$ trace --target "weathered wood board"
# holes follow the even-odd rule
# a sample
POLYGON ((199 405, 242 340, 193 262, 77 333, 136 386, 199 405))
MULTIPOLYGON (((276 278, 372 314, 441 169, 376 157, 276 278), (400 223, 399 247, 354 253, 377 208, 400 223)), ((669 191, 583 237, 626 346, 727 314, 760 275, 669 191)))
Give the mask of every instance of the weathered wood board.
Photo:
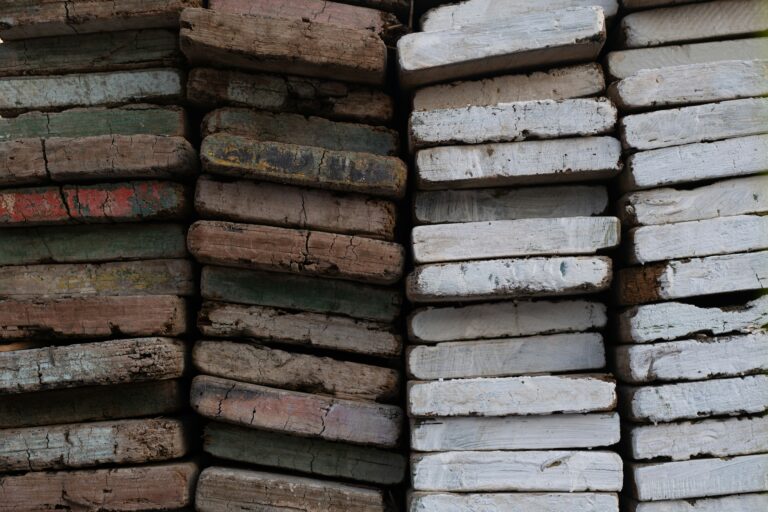
POLYGON ((261 71, 283 73, 376 85, 384 85, 387 62, 387 49, 380 37, 371 31, 347 28, 301 19, 294 20, 270 17, 260 14, 256 16, 244 16, 205 9, 185 9, 181 15, 180 46, 188 60, 194 65, 212 65, 261 71))
POLYGON ((576 333, 476 341, 447 342, 431 346, 422 345, 409 348, 407 354, 407 368, 410 377, 421 380, 428 380, 481 377, 502 377, 538 373, 567 372, 579 370, 599 369, 605 366, 605 349, 602 336, 597 333, 576 333))
POLYGON ((296 345, 383 357, 396 357, 402 352, 402 340, 391 328, 383 324, 345 317, 304 312, 293 312, 266 307, 204 302, 198 316, 198 327, 204 336, 223 337, 251 338, 288 345, 296 345))
POLYGON ((235 507, 244 510, 252 510, 267 509, 276 512, 288 512, 292 510, 302 510, 306 512, 320 512, 334 510, 353 510, 361 512, 385 512, 387 508, 382 490, 302 477, 240 469, 233 469, 213 466, 202 471, 198 483, 195 498, 195 504, 197 512, 225 512, 235 507))
POLYGON ((191 405, 196 412, 207 418, 252 428, 306 437, 391 448, 399 444, 404 413, 396 406, 357 400, 349 400, 278 389, 209 376, 198 376, 193 380, 191 392, 191 405))
POLYGON ((623 481, 622 461, 617 453, 600 451, 524 451, 516 452, 493 451, 489 452, 451 452, 417 455, 412 456, 411 471, 414 490, 420 491, 552 491, 571 492, 598 491, 615 492, 621 490, 623 481))
POLYGON ((628 502, 629 512, 720 512, 728 510, 743 512, 763 512, 768 506, 768 493, 760 494, 742 494, 724 497, 678 500, 674 500, 655 502, 628 502))
POLYGON ((577 413, 610 411, 616 407, 616 385, 610 377, 601 375, 566 375, 562 376, 537 376, 493 378, 461 379, 429 382, 411 381, 408 385, 408 412, 414 417, 477 416, 537 415, 559 413, 577 413))
POLYGON ((710 295, 722 293, 761 290, 765 288, 764 282, 768 277, 768 250, 758 252, 746 253, 679 260, 623 269, 618 272, 616 287, 619 303, 627 305, 664 300, 710 295))
POLYGON ((503 510, 507 512, 572 512, 576 510, 583 512, 619 512, 619 502, 616 494, 606 493, 522 493, 518 492, 510 493, 463 493, 459 494, 443 493, 411 492, 408 498, 409 512, 477 512, 503 510))
POLYGON ((510 301, 454 307, 432 307, 417 309, 408 318, 408 335, 410 343, 426 343, 446 341, 485 339, 539 335, 602 329, 607 323, 606 307, 601 303, 578 300, 569 301, 510 301))
POLYGON ((43 183, 48 179, 42 139, 23 138, 9 141, 0 141, 0 186, 12 186, 33 185, 43 183))
MULTIPOLYGON (((748 98, 658 111, 631 115, 622 118, 619 122, 619 128, 624 145, 628 149, 644 150, 748 136, 764 133, 768 124, 768 98, 748 98)), ((714 165, 710 160, 709 165, 714 165)))
POLYGON ((190 227, 187 238, 190 253, 201 263, 260 270, 318 276, 387 285, 396 283, 402 276, 405 256, 403 247, 396 243, 356 236, 332 233, 219 221, 197 221, 190 227))
POLYGON ((590 414, 576 414, 532 416, 514 416, 483 418, 465 417, 418 419, 411 422, 411 449, 419 451, 513 450, 530 450, 592 448, 600 446, 607 446, 617 443, 620 437, 620 422, 618 413, 594 413, 590 414))
MULTIPOLYGON (((316 115, 332 119, 377 124, 385 124, 392 121, 394 114, 393 99, 383 92, 369 87, 339 82, 301 77, 205 68, 193 68, 187 77, 187 99, 195 105, 209 109, 224 106, 247 107, 270 111, 316 115)), ((296 3, 279 3, 289 8, 296 3)), ((249 6, 256 5, 249 2, 249 6)))
POLYGON ((375 448, 291 436, 219 423, 213 422, 205 427, 204 442, 204 450, 216 457, 235 461, 336 478, 341 478, 383 485, 399 484, 404 479, 407 462, 403 455, 375 448))
POLYGON ((498 19, 491 23, 484 23, 430 32, 423 32, 405 35, 398 42, 398 58, 401 85, 408 88, 475 75, 488 74, 564 63, 595 60, 605 41, 605 19, 600 7, 589 7, 543 12, 536 12, 498 19))
POLYGON ((559 184, 577 181, 605 180, 618 174, 622 170, 621 143, 612 137, 580 137, 582 138, 459 146, 447 146, 424 149, 416 153, 416 171, 417 188, 424 190, 513 186, 540 184, 559 184))
POLYGON ((203 374, 272 387, 317 394, 330 395, 342 398, 391 402, 399 395, 399 373, 393 369, 306 354, 294 353, 264 346, 258 343, 241 343, 224 340, 214 341, 202 340, 195 343, 192 355, 193 364, 203 374))

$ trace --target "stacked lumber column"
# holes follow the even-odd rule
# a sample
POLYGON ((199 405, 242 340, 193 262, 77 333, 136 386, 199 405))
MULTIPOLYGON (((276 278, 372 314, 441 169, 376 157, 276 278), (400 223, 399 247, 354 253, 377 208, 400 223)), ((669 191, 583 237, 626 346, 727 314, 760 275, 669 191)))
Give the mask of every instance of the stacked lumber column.
MULTIPOLYGON (((624 264, 617 281, 619 303, 630 307, 619 314, 615 358, 627 424, 631 503, 627 509, 638 512, 709 511, 758 512, 768 508, 768 376, 768 334, 765 329, 768 302, 755 293, 764 289, 768 275, 768 223, 766 219, 768 178, 757 175, 768 169, 768 81, 768 39, 749 37, 768 28, 768 9, 762 1, 737 0, 701 2, 684 6, 664 7, 628 14, 621 23, 626 49, 608 55, 609 71, 617 80, 609 90, 625 116, 621 122, 623 140, 628 156, 619 211, 627 230, 624 264)), ((625 0, 627 7, 661 6, 678 2, 642 2, 625 0)))
POLYGON ((193 66, 188 87, 188 100, 210 110, 202 124, 201 162, 204 173, 197 185, 195 205, 201 219, 190 228, 187 247, 202 265, 201 290, 204 301, 197 320, 201 336, 193 351, 193 363, 200 374, 192 381, 191 406, 207 420, 203 449, 217 459, 200 476, 196 496, 197 510, 207 512, 237 510, 384 511, 389 505, 389 488, 404 479, 406 458, 398 452, 404 415, 399 405, 401 373, 395 368, 403 346, 394 324, 400 312, 401 294, 394 285, 402 278, 404 250, 395 240, 395 201, 405 194, 406 166, 398 157, 398 133, 381 125, 393 122, 393 101, 384 91, 387 51, 383 38, 391 38, 398 22, 393 14, 365 7, 313 0, 295 2, 211 0, 208 9, 188 9, 182 13, 181 47, 193 66))
POLYGON ((188 427, 181 416, 188 394, 182 382, 188 349, 181 337, 188 330, 185 297, 195 293, 194 273, 185 248, 186 220, 191 204, 184 183, 198 168, 195 150, 186 140, 185 112, 178 106, 154 106, 147 103, 174 104, 184 98, 176 29, 181 6, 200 2, 145 1, 139 2, 83 2, 9 1, 0 6, 0 124, 0 473, 0 510, 10 512, 60 510, 179 510, 191 504, 197 464, 182 460, 188 453, 188 427))
POLYGON ((402 80, 409 85, 535 67, 545 68, 529 74, 509 74, 486 79, 434 85, 415 91, 409 127, 417 178, 412 239, 415 268, 406 281, 407 298, 420 307, 409 316, 408 383, 407 408, 411 418, 412 482, 409 511, 617 511, 623 475, 621 458, 608 448, 620 439, 615 384, 606 370, 605 344, 599 331, 607 322, 606 304, 593 296, 610 288, 612 259, 598 253, 619 245, 619 219, 603 215, 609 203, 606 187, 600 184, 621 170, 621 143, 610 135, 616 123, 616 110, 605 95, 603 70, 596 63, 573 63, 596 59, 606 37, 604 12, 596 7, 534 12, 530 2, 487 2, 474 0, 431 10, 422 20, 423 32, 404 36, 398 44, 402 80))

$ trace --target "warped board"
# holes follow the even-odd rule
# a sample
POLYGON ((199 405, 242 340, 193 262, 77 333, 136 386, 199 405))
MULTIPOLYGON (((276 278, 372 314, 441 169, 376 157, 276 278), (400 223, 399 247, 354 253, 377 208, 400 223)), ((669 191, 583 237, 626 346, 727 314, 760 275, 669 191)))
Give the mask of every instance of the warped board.
POLYGON ((719 512, 730 510, 741 512, 764 512, 768 506, 768 493, 760 494, 742 494, 723 497, 664 501, 658 502, 628 502, 629 512, 719 512))
POLYGON ((609 493, 519 493, 465 493, 459 494, 441 493, 413 492, 408 495, 409 512, 477 512, 503 510, 507 512, 572 512, 576 510, 583 512, 618 512, 619 508, 618 495, 609 493))

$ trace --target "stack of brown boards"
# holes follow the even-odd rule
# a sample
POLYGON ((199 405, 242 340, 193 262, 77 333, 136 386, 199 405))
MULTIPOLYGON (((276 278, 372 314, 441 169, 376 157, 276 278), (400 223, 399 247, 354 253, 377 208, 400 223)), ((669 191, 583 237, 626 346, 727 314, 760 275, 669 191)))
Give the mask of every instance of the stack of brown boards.
POLYGON ((768 505, 768 421, 765 414, 768 409, 768 333, 764 330, 768 304, 760 297, 768 274, 768 232, 764 221, 768 206, 768 179, 760 174, 768 169, 767 39, 755 36, 768 28, 768 10, 765 3, 750 0, 706 1, 674 6, 678 2, 624 0, 625 8, 642 10, 628 14, 621 22, 624 49, 607 55, 608 71, 616 80, 608 90, 624 117, 620 123, 628 168, 620 181, 624 194, 617 207, 627 232, 617 287, 618 302, 626 308, 619 315, 614 354, 626 424, 629 485, 627 506, 634 512, 665 512, 681 510, 764 511, 768 505))
POLYGON ((195 208, 200 219, 191 226, 186 244, 202 267, 200 283, 203 302, 197 321, 200 334, 191 358, 197 373, 191 389, 191 407, 207 420, 202 448, 215 459, 202 473, 196 492, 196 508, 202 512, 233 510, 342 510, 385 511, 390 504, 390 493, 404 479, 407 460, 400 451, 404 415, 400 406, 402 341, 398 333, 404 249, 395 239, 397 202, 404 197, 407 169, 399 154, 393 100, 386 90, 387 48, 403 31, 401 1, 330 2, 323 1, 211 0, 207 8, 182 11, 181 47, 191 65, 186 98, 196 106, 209 110, 202 123, 201 170, 195 194, 195 208))
POLYGON ((97 510, 177 510, 191 506, 198 468, 190 459, 190 429, 184 415, 189 389, 184 383, 189 350, 183 338, 188 330, 187 298, 196 292, 195 276, 186 248, 186 228, 192 208, 191 186, 199 165, 196 151, 187 140, 186 112, 179 106, 184 99, 183 59, 177 42, 180 8, 200 4, 200 0, 54 2, 39 0, 9 0, 0 6, 0 173, 0 511, 97 510))

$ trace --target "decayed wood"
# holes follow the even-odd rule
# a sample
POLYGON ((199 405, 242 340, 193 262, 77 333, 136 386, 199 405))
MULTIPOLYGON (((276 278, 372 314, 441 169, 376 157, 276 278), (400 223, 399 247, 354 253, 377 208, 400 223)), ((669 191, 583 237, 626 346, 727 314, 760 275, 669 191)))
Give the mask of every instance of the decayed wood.
POLYGON ((757 375, 738 378, 718 379, 696 382, 690 382, 653 386, 620 388, 623 398, 620 403, 624 409, 626 418, 636 421, 659 422, 666 422, 684 419, 698 419, 710 416, 761 413, 768 410, 768 375, 757 375))
POLYGON ((424 265, 418 267, 407 277, 406 294, 411 301, 425 303, 473 301, 525 297, 539 297, 594 293, 608 289, 612 278, 612 263, 609 257, 598 256, 579 256, 575 257, 548 257, 488 260, 424 265))
POLYGON ((238 343, 224 340, 218 341, 201 340, 195 344, 192 357, 195 367, 204 374, 283 389, 336 396, 342 398, 384 401, 392 401, 399 394, 399 374, 396 370, 324 357, 290 352, 253 343, 238 343))
MULTIPOLYGON (((541 100, 560 100, 598 95, 605 90, 605 78, 600 65, 591 63, 521 74, 509 75, 472 81, 457 82, 423 88, 415 92, 413 100, 413 110, 431 110, 471 106, 492 106, 502 103, 541 100)), ((456 4, 443 7, 456 7, 456 4)))
POLYGON ((411 314, 408 320, 408 334, 410 343, 427 343, 432 342, 526 336, 567 332, 576 332, 602 328, 607 324, 606 307, 599 303, 576 300, 555 302, 547 301, 508 301, 457 307, 434 307, 418 309, 411 314))
POLYGON ((417 224, 433 224, 541 218, 582 217, 598 215, 604 212, 608 205, 607 189, 602 186, 573 186, 532 187, 493 189, 453 190, 422 192, 416 192, 414 203, 414 219, 417 224))
POLYGON ((628 502, 629 512, 720 512, 728 510, 743 512, 763 512, 768 506, 768 493, 761 494, 743 494, 713 498, 674 500, 655 502, 628 502))
POLYGON ((404 265, 404 249, 400 244, 350 235, 218 221, 198 221, 189 228, 187 241, 189 249, 193 256, 202 263, 261 270, 319 276, 381 284, 393 284, 400 280, 404 265))
POLYGON ((0 393, 24 393, 51 389, 97 385, 109 385, 150 380, 161 380, 179 378, 185 371, 185 345, 183 341, 171 338, 135 338, 137 339, 118 340, 4 352, 0 352, 0 393))
POLYGON ((591 491, 621 491, 623 480, 622 459, 614 452, 592 451, 525 451, 515 452, 493 451, 489 452, 448 452, 412 456, 411 469, 414 490, 422 491, 563 491, 568 492, 591 491))
POLYGON ((768 472, 768 454, 761 454, 722 459, 706 459, 650 464, 631 463, 628 468, 632 484, 631 491, 635 498, 645 501, 668 500, 768 491, 768 483, 765 477, 768 472))
POLYGON ((718 335, 737 332, 755 332, 768 323, 768 297, 762 297, 742 305, 727 307, 700 307, 689 304, 670 302, 632 307, 618 315, 616 332, 621 343, 644 343, 659 340, 668 340, 698 334, 718 335))
POLYGON ((341 478, 386 485, 399 484, 405 476, 406 460, 403 455, 375 448, 291 436, 219 423, 210 423, 205 427, 204 450, 216 457, 236 461, 337 478, 341 478))
POLYGON ((595 254, 599 250, 617 247, 620 237, 620 224, 616 217, 571 217, 567 218, 543 218, 473 222, 413 227, 411 235, 412 248, 415 264, 522 256, 595 254))
POLYGON ((622 19, 621 28, 625 46, 629 48, 652 46, 661 46, 676 43, 717 39, 732 39, 766 31, 768 27, 768 8, 759 0, 718 0, 704 3, 657 9, 629 14, 622 19))
POLYGON ((768 250, 759 252, 705 257, 651 264, 644 267, 632 267, 618 271, 617 280, 618 299, 621 304, 628 305, 662 300, 675 299, 733 292, 759 290, 766 288, 764 283, 768 277, 768 250))
POLYGON ((311 229, 353 235, 364 235, 372 238, 393 240, 396 220, 395 203, 358 195, 349 195, 264 182, 255 182, 247 180, 221 181, 202 175, 198 180, 195 195, 195 209, 203 218, 215 218, 266 225, 311 229))
POLYGON ((100 510, 108 510, 117 512, 174 510, 191 505, 198 472, 197 464, 190 462, 180 462, 155 465, 104 469, 49 472, 30 472, 17 476, 4 476, 0 488, 0 512, 39 512, 60 511, 73 512, 77 510, 92 512, 100 510))
POLYGON ((620 433, 619 429, 620 423, 618 413, 594 413, 576 415, 510 416, 494 418, 482 418, 464 417, 421 419, 413 420, 411 427, 411 449, 418 451, 510 450, 527 450, 589 448, 612 445, 619 441, 620 433))
POLYGON ((201 278, 201 293, 204 299, 303 311, 315 313, 338 314, 360 319, 384 322, 392 322, 400 314, 401 296, 397 290, 356 283, 305 276, 264 272, 241 269, 205 266, 201 278))
POLYGON ((717 103, 693 106, 632 115, 624 117, 618 122, 622 140, 627 148, 643 150, 754 135, 764 133, 768 124, 768 98, 748 98, 717 103))
MULTIPOLYGON (((187 81, 187 99, 193 103, 208 109, 227 105, 256 108, 276 112, 290 112, 313 115, 334 119, 380 124, 390 123, 394 115, 393 99, 383 92, 368 87, 345 83, 307 78, 206 68, 195 68, 190 71, 187 81)), ((279 3, 290 8, 296 3, 279 3)), ((256 5, 249 2, 249 6, 256 5)))
POLYGON ((268 17, 259 12, 259 16, 244 16, 205 9, 185 9, 181 15, 181 49, 193 65, 209 64, 262 71, 284 73, 377 85, 384 85, 387 60, 386 46, 378 35, 368 30, 359 30, 301 19, 288 19, 268 17))
POLYGON ((559 413, 577 413, 609 411, 616 407, 616 385, 609 377, 598 375, 566 375, 562 376, 540 376, 464 379, 425 382, 411 381, 408 385, 408 411, 413 417, 535 415, 559 413))
POLYGON ((243 510, 257 510, 264 509, 276 512, 287 512, 299 510, 306 512, 321 512, 333 510, 353 510, 361 512, 385 512, 386 506, 382 490, 302 477, 240 469, 233 469, 215 466, 207 468, 201 473, 197 488, 195 499, 196 510, 200 512, 226 512, 234 507, 243 510))
POLYGON ((500 19, 493 22, 430 32, 423 32, 406 35, 398 41, 398 56, 401 84, 406 87, 412 87, 476 75, 563 63, 595 60, 605 41, 605 19, 600 7, 591 6, 557 11, 527 13, 500 19))
POLYGON ((399 355, 402 349, 402 340, 387 325, 344 317, 303 312, 293 312, 265 307, 204 302, 198 316, 198 327, 205 336, 252 338, 291 345, 298 345, 385 357, 393 357, 399 355))
POLYGON ((619 173, 622 168, 621 153, 621 142, 611 137, 582 137, 569 139, 488 144, 464 146, 448 146, 423 149, 416 153, 416 176, 418 188, 427 190, 442 189, 512 186, 571 182, 576 181, 605 180, 619 173))
POLYGON ((51 339, 77 339, 100 338, 116 335, 131 336, 177 336, 187 332, 187 309, 185 299, 174 296, 95 296, 45 300, 0 300, 0 340, 51 339))
POLYGON ((576 510, 583 512, 619 512, 619 502, 616 494, 606 493, 525 493, 516 492, 512 493, 465 493, 459 494, 414 492, 409 494, 408 500, 410 512, 477 512, 499 510, 503 510, 507 512, 572 512, 576 510))
POLYGON ((347 400, 272 388, 209 376, 196 376, 192 383, 191 402, 193 409, 204 417, 252 428, 307 437, 313 437, 330 441, 342 441, 357 444, 367 444, 386 448, 398 446, 403 418, 403 411, 396 406, 356 400, 347 400))
POLYGON ((6 471, 38 471, 42 470, 80 468, 104 464, 134 464, 174 459, 184 456, 187 451, 187 442, 182 421, 175 419, 142 419, 105 422, 83 423, 0 430, 0 463, 6 471))
POLYGON ((416 346, 409 349, 407 355, 407 369, 412 378, 424 380, 477 377, 500 377, 536 373, 563 372, 603 368, 605 364, 605 349, 602 336, 596 333, 580 333, 477 341, 466 341, 442 343, 432 346, 416 346))
POLYGON ((194 294, 196 290, 193 268, 190 261, 178 259, 146 260, 127 262, 115 262, 92 264, 52 264, 0 267, 0 298, 25 299, 53 299, 71 297, 108 296, 171 295, 188 296, 194 294))

